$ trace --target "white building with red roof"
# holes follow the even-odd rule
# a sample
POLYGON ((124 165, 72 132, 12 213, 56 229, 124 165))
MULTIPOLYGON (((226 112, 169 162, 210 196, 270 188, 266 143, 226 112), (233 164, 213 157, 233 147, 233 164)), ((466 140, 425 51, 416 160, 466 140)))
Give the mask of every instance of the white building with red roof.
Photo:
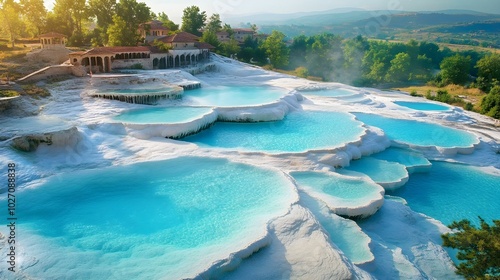
POLYGON ((180 32, 172 35, 161 37, 157 40, 163 43, 167 46, 167 50, 162 50, 154 46, 106 47, 98 47, 87 51, 70 53, 70 61, 73 65, 86 67, 87 73, 110 72, 114 69, 122 69, 139 67, 143 69, 165 69, 192 66, 205 61, 209 58, 210 52, 214 47, 207 43, 199 42, 199 37, 189 33, 184 32, 180 32))

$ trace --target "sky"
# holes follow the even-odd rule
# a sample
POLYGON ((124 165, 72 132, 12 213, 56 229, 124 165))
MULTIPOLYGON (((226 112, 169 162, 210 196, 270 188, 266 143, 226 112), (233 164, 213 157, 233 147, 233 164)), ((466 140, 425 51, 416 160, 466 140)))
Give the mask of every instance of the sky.
MULTIPOLYGON (((452 9, 463 9, 483 12, 500 14, 500 7, 499 0, 332 0, 328 1, 324 0, 309 0, 305 1, 285 0, 136 0, 139 2, 145 2, 155 13, 164 12, 176 23, 181 23, 182 12, 186 7, 194 5, 198 6, 202 11, 206 11, 208 15, 215 13, 221 14, 224 21, 224 15, 229 15, 265 13, 289 13, 300 12, 321 11, 340 8, 357 8, 369 10, 394 10, 417 11, 428 11, 452 9)), ((46 6, 49 10, 52 9, 54 0, 45 0, 46 6)))

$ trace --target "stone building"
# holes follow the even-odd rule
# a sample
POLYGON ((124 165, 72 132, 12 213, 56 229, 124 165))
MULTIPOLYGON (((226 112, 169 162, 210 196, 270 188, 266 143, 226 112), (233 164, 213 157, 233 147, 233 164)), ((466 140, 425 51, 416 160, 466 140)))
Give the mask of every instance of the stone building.
POLYGON ((115 47, 98 47, 87 51, 70 53, 69 55, 71 64, 78 66, 84 66, 88 73, 110 72, 114 69, 136 68, 149 69, 165 69, 182 67, 195 65, 200 62, 204 62, 209 58, 210 52, 214 47, 207 43, 199 42, 199 37, 189 33, 184 32, 180 32, 169 36, 164 36, 157 39, 165 45, 167 49, 161 49, 153 45, 145 46, 115 47))
POLYGON ((63 34, 52 32, 43 34, 39 35, 40 42, 42 50, 43 49, 60 48, 64 48, 67 42, 67 37, 63 34))

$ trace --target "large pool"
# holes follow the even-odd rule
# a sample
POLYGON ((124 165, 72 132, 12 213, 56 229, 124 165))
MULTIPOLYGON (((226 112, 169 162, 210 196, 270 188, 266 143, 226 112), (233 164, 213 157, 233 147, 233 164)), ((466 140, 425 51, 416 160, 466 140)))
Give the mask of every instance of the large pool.
POLYGON ((255 106, 277 102, 282 97, 286 95, 287 91, 283 89, 268 87, 261 87, 255 86, 251 87, 247 86, 222 86, 218 87, 213 87, 201 88, 184 92, 183 98, 186 104, 200 106, 227 107, 240 107, 255 106))
POLYGON ((216 147, 237 150, 254 151, 274 153, 298 153, 313 150, 331 149, 343 146, 347 143, 358 141, 365 132, 361 122, 356 121, 352 115, 346 113, 315 111, 297 111, 289 114, 283 121, 260 123, 216 123, 213 127, 198 134, 184 138, 183 140, 195 143, 203 147, 216 147))
POLYGON ((489 222, 500 217, 500 176, 496 176, 483 171, 479 168, 458 164, 442 162, 432 162, 432 167, 428 173, 422 173, 412 174, 407 184, 403 187, 389 194, 402 197, 407 201, 410 207, 414 210, 425 214, 443 222, 444 224, 448 225, 455 221, 464 219, 468 219, 478 224, 478 215, 489 222))
POLYGON ((381 128, 390 139, 412 145, 421 146, 434 146, 446 148, 467 148, 479 143, 478 138, 473 134, 464 131, 435 124, 425 122, 410 120, 396 119, 384 117, 379 115, 362 113, 354 113, 357 119, 369 125, 381 128))
POLYGON ((406 107, 414 110, 425 111, 446 111, 450 110, 450 107, 448 106, 438 104, 427 102, 412 102, 400 101, 396 101, 392 103, 394 103, 400 106, 406 107))
POLYGON ((26 252, 25 259, 19 258, 19 265, 24 266, 26 274, 47 279, 159 279, 167 277, 173 279, 192 277, 211 266, 214 261, 229 257, 230 253, 243 249, 265 235, 268 221, 272 218, 287 213, 290 205, 297 200, 297 194, 292 183, 283 173, 231 162, 224 159, 184 157, 176 159, 62 174, 37 182, 17 194, 19 201, 17 215, 23 218, 19 220, 19 252, 26 252), (36 259, 37 263, 30 267, 30 259, 36 259))
POLYGON ((166 107, 162 108, 150 108, 127 111, 115 117, 114 120, 126 123, 143 124, 165 124, 184 123, 196 119, 198 119, 213 111, 211 108, 197 107, 166 107))

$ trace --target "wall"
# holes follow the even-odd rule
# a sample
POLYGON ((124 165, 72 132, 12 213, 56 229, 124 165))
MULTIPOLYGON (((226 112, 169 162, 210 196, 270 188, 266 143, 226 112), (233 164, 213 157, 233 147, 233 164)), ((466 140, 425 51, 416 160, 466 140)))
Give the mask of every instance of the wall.
POLYGON ((64 75, 71 75, 73 74, 72 65, 57 65, 53 66, 49 66, 28 75, 18 80, 20 82, 34 82, 45 79, 48 79, 64 75))
POLYGON ((118 60, 114 60, 112 63, 112 69, 123 69, 130 68, 134 65, 136 64, 140 64, 144 67, 142 68, 148 70, 153 70, 152 59, 146 58, 148 59, 134 59, 118 60))

